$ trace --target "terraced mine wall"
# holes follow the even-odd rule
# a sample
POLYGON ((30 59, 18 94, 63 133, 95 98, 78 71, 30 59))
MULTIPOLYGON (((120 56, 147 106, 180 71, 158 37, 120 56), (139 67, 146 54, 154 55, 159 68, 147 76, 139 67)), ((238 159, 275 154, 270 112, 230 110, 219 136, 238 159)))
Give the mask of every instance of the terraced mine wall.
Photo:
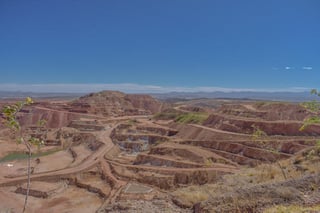
POLYGON ((80 188, 86 189, 88 191, 99 195, 99 197, 103 198, 103 199, 108 197, 108 195, 104 193, 101 189, 94 187, 89 184, 85 184, 80 182, 77 178, 73 178, 75 179, 68 179, 68 184, 70 185, 74 185, 80 188))
POLYGON ((203 124, 206 126, 215 128, 226 131, 239 133, 252 134, 257 127, 262 130, 268 135, 274 135, 297 136, 320 136, 320 125, 312 125, 308 126, 305 130, 301 131, 299 130, 303 123, 298 121, 268 121, 250 120, 246 120, 232 117, 228 117, 216 114, 212 114, 203 124))
POLYGON ((152 185, 160 188, 166 190, 172 189, 177 187, 180 185, 199 184, 212 183, 216 182, 222 175, 228 174, 233 172, 235 170, 227 170, 203 169, 202 170, 196 169, 181 169, 177 168, 147 167, 134 166, 122 165, 114 163, 111 166, 113 173, 121 177, 130 179, 130 180, 134 179, 141 183, 152 185))
POLYGON ((100 131, 105 130, 105 127, 101 125, 99 125, 94 122, 90 122, 76 121, 71 121, 69 125, 67 126, 69 127, 77 129, 81 131, 100 131))
POLYGON ((149 143, 150 144, 154 144, 157 142, 161 142, 170 140, 167 137, 158 135, 140 134, 120 134, 118 135, 113 135, 112 140, 117 141, 129 141, 127 142, 134 141, 145 141, 149 143))
POLYGON ((134 163, 134 165, 148 164, 148 165, 157 166, 174 167, 179 168, 197 168, 205 166, 200 164, 195 163, 191 163, 183 162, 165 158, 160 157, 162 156, 153 155, 139 154, 135 160, 134 163))
POLYGON ((170 127, 178 130, 177 137, 188 140, 212 140, 212 138, 224 140, 227 140, 246 139, 250 138, 250 135, 246 136, 247 135, 231 134, 221 132, 213 131, 199 127, 193 125, 187 124, 181 124, 173 123, 169 125, 171 126, 170 127))
MULTIPOLYGON (((37 190, 30 189, 29 191, 29 195, 33 197, 40 198, 48 198, 49 194, 46 192, 41 191, 37 190)), ((21 188, 23 187, 18 187, 15 191, 15 193, 26 195, 27 193, 27 189, 21 188)))
POLYGON ((196 146, 199 146, 207 149, 213 152, 222 156, 238 163, 242 165, 250 165, 254 166, 259 162, 273 162, 277 160, 291 157, 291 154, 295 153, 309 147, 304 145, 296 144, 293 142, 288 142, 281 144, 279 141, 280 146, 275 150, 271 147, 260 147, 256 146, 256 143, 252 142, 251 143, 244 141, 216 141, 184 141, 180 143, 185 144, 196 146))
POLYGON ((140 130, 150 132, 164 136, 173 136, 177 134, 178 132, 177 130, 171 129, 162 128, 149 126, 136 126, 137 130, 140 130))
MULTIPOLYGON (((71 113, 67 111, 58 111, 47 109, 31 108, 30 106, 30 112, 26 113, 19 113, 19 120, 23 126, 29 126, 36 125, 38 121, 42 119, 46 120, 46 127, 49 128, 60 128, 66 126, 73 120, 77 120, 83 117, 87 116, 84 114, 71 113)), ((90 118, 90 115, 86 117, 90 118)))

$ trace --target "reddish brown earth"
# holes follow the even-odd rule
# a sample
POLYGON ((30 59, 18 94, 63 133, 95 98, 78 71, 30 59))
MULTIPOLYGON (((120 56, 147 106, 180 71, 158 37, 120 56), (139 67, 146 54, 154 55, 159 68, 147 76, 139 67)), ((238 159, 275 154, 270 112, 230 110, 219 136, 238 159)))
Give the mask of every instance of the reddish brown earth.
MULTIPOLYGON (((40 148, 42 152, 56 150, 50 154, 32 160, 31 191, 27 212, 60 212, 64 210, 70 212, 141 212, 144 207, 150 212, 161 212, 164 208, 169 212, 192 212, 191 206, 171 197, 171 191, 192 185, 197 187, 205 184, 216 183, 224 179, 225 175, 237 173, 244 168, 289 159, 314 146, 320 133, 318 126, 310 126, 304 131, 298 131, 304 119, 312 114, 297 104, 272 103, 268 104, 258 104, 253 102, 220 104, 213 107, 204 107, 185 104, 168 110, 168 105, 145 95, 128 95, 118 92, 105 91, 100 93, 90 94, 73 101, 38 101, 19 114, 19 119, 28 134, 41 137, 45 140, 45 147, 40 148), (210 113, 209 117, 201 124, 185 124, 168 121, 154 120, 153 115, 163 110, 177 112, 210 113), (253 139, 252 135, 255 126, 268 134, 263 138, 253 139), (48 122, 46 128, 38 128, 34 125, 40 119, 44 119, 48 122)), ((19 212, 23 204, 23 195, 26 191, 26 160, 13 160, 6 162, 0 162, 0 196, 5 201, 0 203, 0 211, 10 209, 19 212)), ((22 145, 15 145, 11 133, 1 125, 0 138, 0 156, 4 157, 7 153, 25 150, 22 145)), ((209 200, 205 210, 213 208, 209 200)), ((1 106, 8 104, 4 101, 1 106)))

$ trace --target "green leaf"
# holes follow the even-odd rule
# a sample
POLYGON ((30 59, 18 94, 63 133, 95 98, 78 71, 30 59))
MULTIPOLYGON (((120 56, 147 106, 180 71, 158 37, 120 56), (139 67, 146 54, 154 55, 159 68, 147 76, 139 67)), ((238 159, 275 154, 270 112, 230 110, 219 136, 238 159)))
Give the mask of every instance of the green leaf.
POLYGON ((27 97, 25 101, 26 104, 29 105, 34 103, 32 98, 31 97, 27 97))

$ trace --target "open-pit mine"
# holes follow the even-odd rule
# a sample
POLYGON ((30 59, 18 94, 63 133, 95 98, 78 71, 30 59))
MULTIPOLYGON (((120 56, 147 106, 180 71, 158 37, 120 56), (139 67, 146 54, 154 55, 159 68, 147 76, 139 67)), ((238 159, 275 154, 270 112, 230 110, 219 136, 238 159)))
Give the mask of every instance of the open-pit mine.
MULTIPOLYGON (((317 209, 320 202, 319 149, 320 127, 317 123, 300 130, 305 119, 316 114, 297 103, 238 100, 189 100, 173 102, 159 101, 147 95, 134 95, 111 91, 90 94, 73 100, 51 100, 35 99, 35 103, 26 107, 17 115, 25 134, 41 137, 45 143, 40 149, 34 148, 31 163, 31 184, 26 213, 84 212, 142 212, 147 213, 182 212, 276 212, 281 208, 317 209), (43 118, 47 124, 43 127, 37 127, 36 122, 43 118)), ((21 212, 27 188, 27 161, 24 157, 26 151, 24 146, 16 143, 11 131, 1 123, 0 130, 0 212, 21 212)), ((3 100, 0 104, 1 108, 15 101, 3 100)))

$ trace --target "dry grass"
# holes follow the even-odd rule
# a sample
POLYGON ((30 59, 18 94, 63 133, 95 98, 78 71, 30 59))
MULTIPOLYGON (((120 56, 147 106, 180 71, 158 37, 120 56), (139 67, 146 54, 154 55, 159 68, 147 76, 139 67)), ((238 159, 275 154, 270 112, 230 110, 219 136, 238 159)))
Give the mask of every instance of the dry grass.
POLYGON ((191 187, 182 188, 174 192, 173 193, 174 196, 177 197, 187 203, 191 206, 197 203, 204 201, 206 201, 209 197, 210 196, 208 192, 204 191, 201 187, 193 186, 189 186, 191 187))
MULTIPOLYGON (((311 157, 306 155, 301 155, 293 158, 281 161, 273 164, 269 163, 260 165, 254 168, 243 168, 235 174, 226 175, 216 184, 207 184, 199 186, 191 186, 179 189, 172 193, 172 195, 190 206, 202 201, 207 201, 205 205, 211 205, 214 209, 216 205, 220 205, 219 208, 223 208, 227 211, 235 211, 242 212, 249 207, 251 210, 264 203, 268 206, 273 202, 272 199, 296 201, 301 194, 293 186, 266 189, 267 194, 264 194, 264 190, 259 187, 262 184, 270 185, 270 187, 274 187, 274 184, 288 180, 298 180, 307 175, 317 174, 320 173, 320 169, 319 165, 320 157, 316 156, 311 157), (222 203, 211 204, 217 199, 221 199, 221 195, 226 195, 226 198, 230 197, 230 200, 225 200, 221 203, 227 202, 225 206, 221 207, 222 203), (247 196, 246 191, 256 193, 253 197, 247 196), (287 179, 284 178, 283 172, 284 172, 287 179)), ((296 206, 285 207, 281 206, 271 208, 269 212, 300 212, 302 207, 296 206)))
POLYGON ((293 213, 310 212, 319 212, 320 210, 320 205, 315 206, 311 207, 306 207, 294 205, 285 206, 281 205, 279 206, 274 206, 263 211, 265 213, 293 213))
POLYGON ((315 174, 320 173, 319 160, 320 162, 320 156, 316 155, 311 156, 307 154, 305 155, 295 156, 294 158, 278 161, 278 163, 270 163, 262 164, 254 168, 243 169, 241 173, 243 174, 247 174, 250 183, 257 183, 274 182, 283 181, 287 178, 288 179, 295 179, 300 178, 305 175, 311 174, 315 174))

